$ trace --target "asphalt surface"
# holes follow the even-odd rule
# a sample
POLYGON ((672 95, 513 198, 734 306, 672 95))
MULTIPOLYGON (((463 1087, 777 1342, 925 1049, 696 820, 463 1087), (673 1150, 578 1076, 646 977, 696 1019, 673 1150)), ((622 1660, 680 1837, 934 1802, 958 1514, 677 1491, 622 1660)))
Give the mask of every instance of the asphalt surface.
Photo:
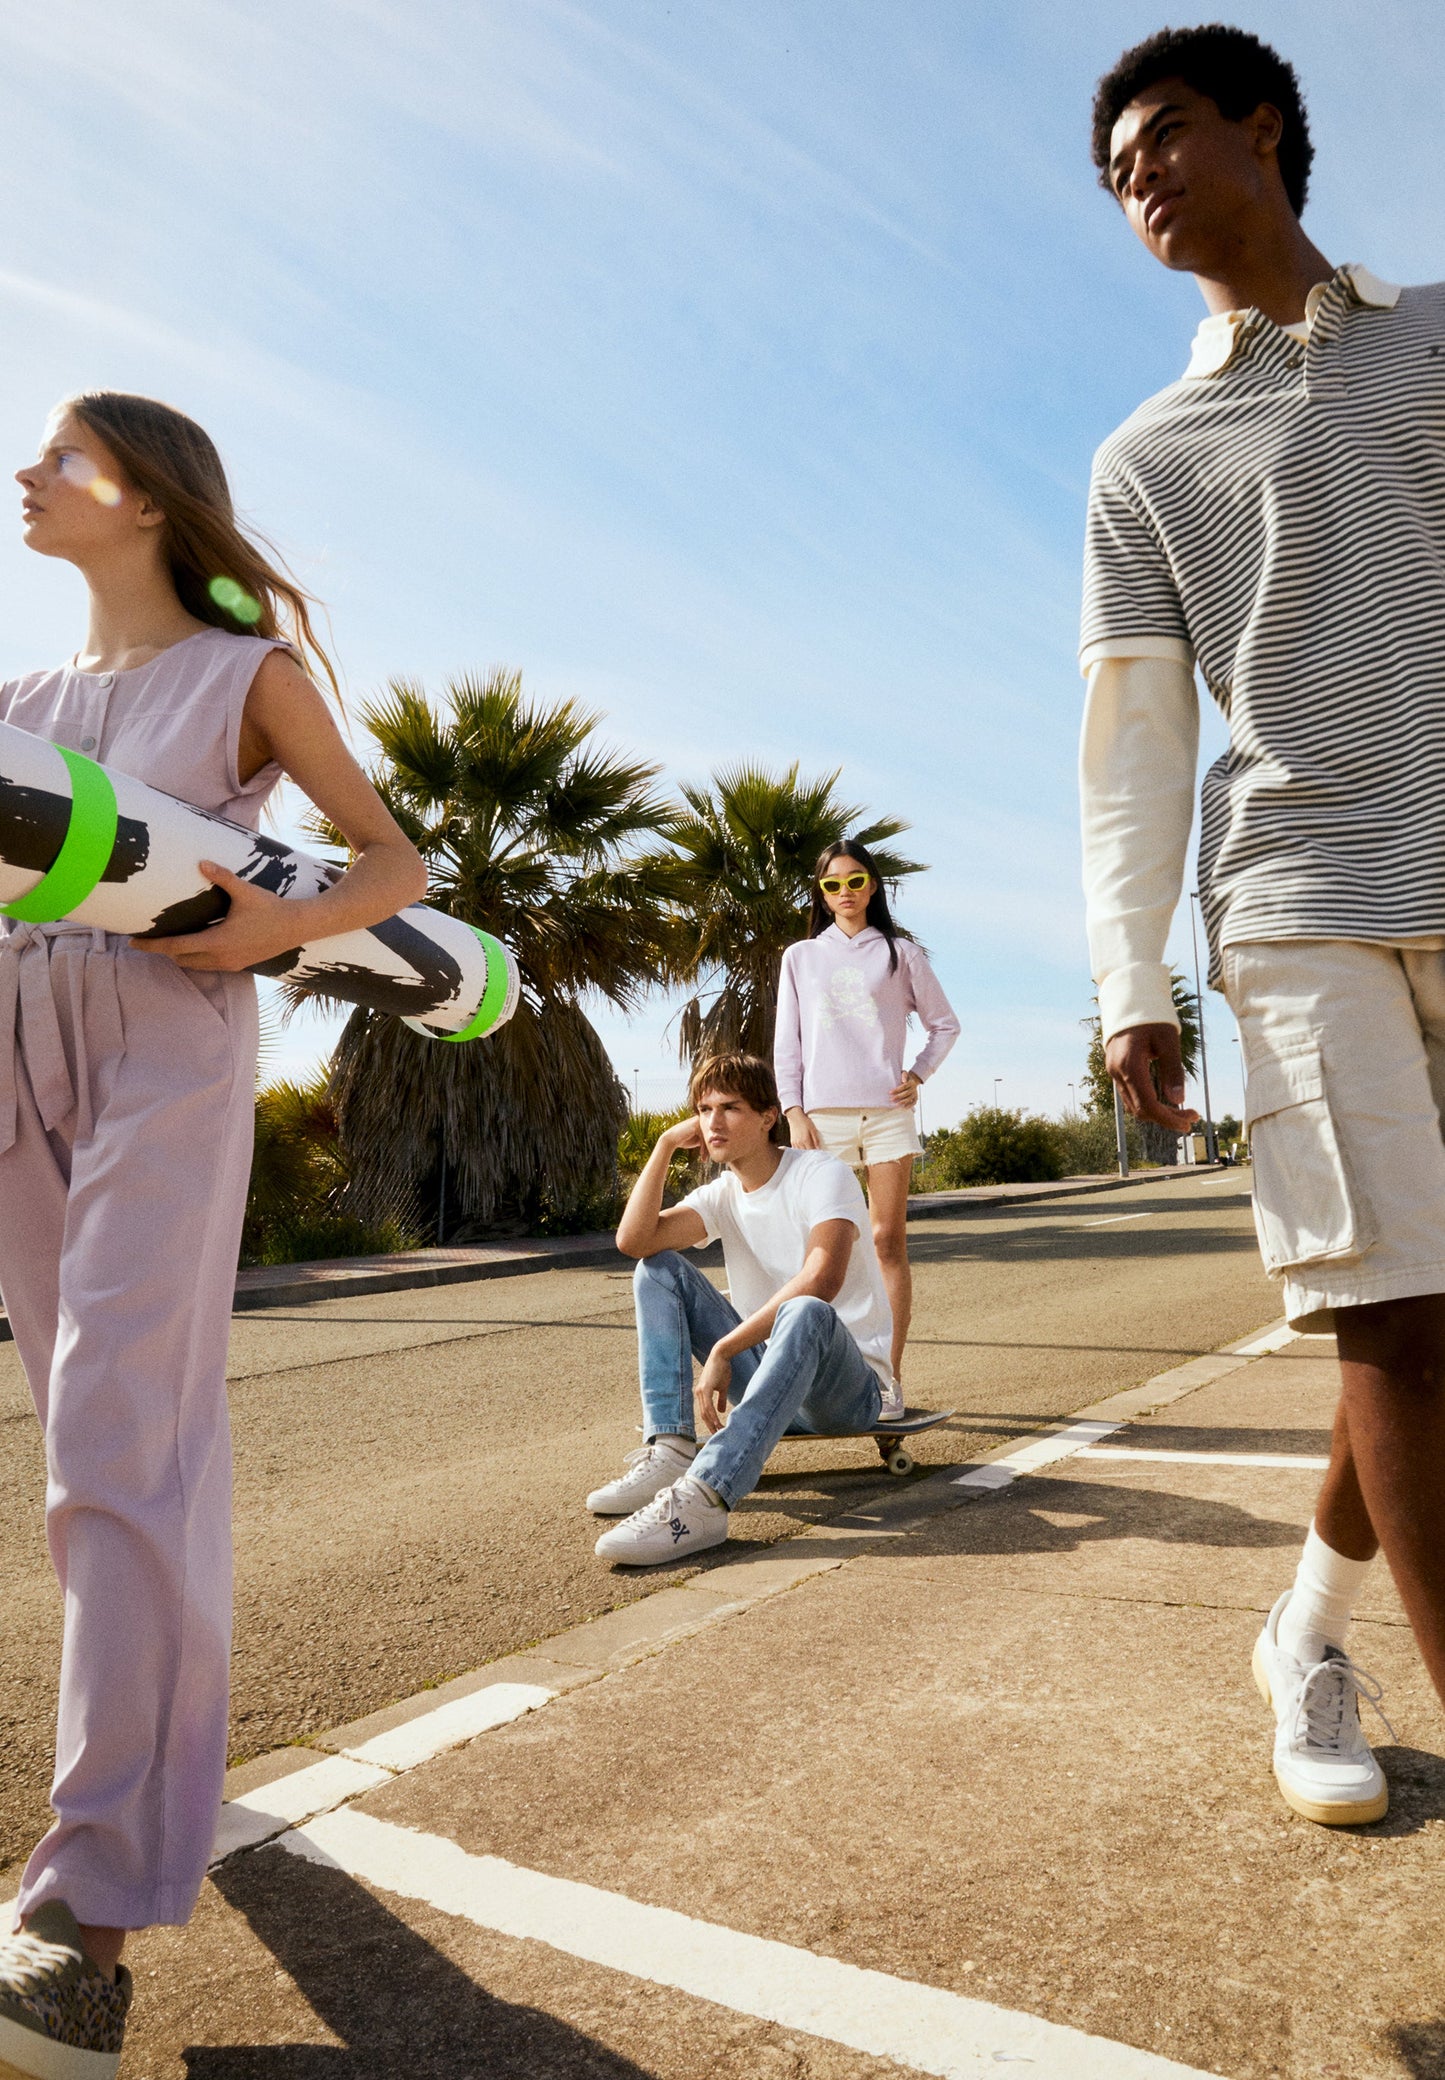
MULTIPOLYGON (((626 1273, 564 1271, 243 1314, 233 1324, 231 1370, 237 1477, 237 1615, 232 1744, 234 1761, 315 1734, 683 1578, 681 1573, 615 1574, 596 1563, 581 1496, 615 1470, 636 1440, 635 1342, 626 1273)), ((959 1413, 915 1442, 920 1466, 957 1462, 1262 1326, 1280 1311, 1256 1255, 1246 1177, 1226 1174, 1030 1207, 981 1209, 914 1229, 917 1304, 906 1384, 910 1403, 959 1413)), ((45 1823, 60 1613, 41 1533, 42 1455, 13 1346, 0 1347, 0 1604, 7 1618, 0 1682, 0 1867, 22 1856, 45 1823)), ((770 1544, 898 1488, 867 1441, 785 1446, 734 1525, 733 1541, 770 1544)))

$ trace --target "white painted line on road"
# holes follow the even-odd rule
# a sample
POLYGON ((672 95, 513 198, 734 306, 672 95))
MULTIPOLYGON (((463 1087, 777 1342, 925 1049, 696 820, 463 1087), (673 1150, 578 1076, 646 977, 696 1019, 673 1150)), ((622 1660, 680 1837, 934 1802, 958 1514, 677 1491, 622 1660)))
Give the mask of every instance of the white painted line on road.
POLYGON ((352 1810, 323 1816, 281 1839, 280 1846, 298 1856, 489 1930, 542 1944, 568 1955, 947 2080, 975 2080, 1006 2062, 1033 2063, 1048 2080, 1200 2080, 1200 2069, 981 2000, 850 1964, 801 1948, 735 1931, 598 1888, 522 1868, 497 1857, 472 1855, 448 1840, 352 1810))
POLYGON ((1090 1227, 1102 1225, 1109 1225, 1153 1217, 1153 1211, 1145 1211, 1117 1216, 1099 1218, 1086 1221, 1081 1225, 1090 1227))
POLYGON ((387 1732, 221 1805, 212 1854, 212 1865, 240 1851, 258 1846, 286 1830, 382 1785, 442 1753, 549 1702, 556 1693, 539 1685, 497 1683, 434 1708, 387 1732))
POLYGON ((391 1781, 389 1771, 340 1755, 334 1755, 221 1805, 212 1854, 213 1864, 242 1849, 254 1847, 301 1822, 341 1805, 344 1801, 391 1781))
POLYGON ((1010 1484, 1019 1476, 1071 1456, 1124 1427, 1124 1420, 1112 1422, 1090 1420, 1072 1424, 1062 1431, 1024 1445, 1001 1457, 975 1467, 954 1479, 952 1484, 984 1490, 997 1490, 1010 1484))
POLYGON ((1328 1457, 1286 1454, 1218 1452, 1122 1447, 1084 1447, 1078 1456, 1111 1461, 1142 1461, 1158 1463, 1178 1462, 1260 1468, 1275 1468, 1322 1471, 1329 1467, 1328 1457))
POLYGON ((435 1708, 341 1753, 361 1763, 377 1765, 390 1772, 402 1773, 493 1728, 512 1721, 550 1702, 556 1692, 536 1684, 495 1683, 435 1708))
POLYGON ((1286 1323, 1280 1323, 1248 1343, 1234 1346, 1234 1355, 1250 1357, 1262 1356, 1276 1352, 1298 1338, 1299 1333, 1286 1323))

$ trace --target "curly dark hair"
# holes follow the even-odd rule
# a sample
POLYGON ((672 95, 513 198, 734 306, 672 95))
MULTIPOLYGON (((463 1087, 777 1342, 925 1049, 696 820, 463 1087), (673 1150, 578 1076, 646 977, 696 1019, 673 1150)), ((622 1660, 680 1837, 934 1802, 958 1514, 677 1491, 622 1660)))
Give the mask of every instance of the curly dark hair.
POLYGON ((1265 102, 1278 110, 1283 120, 1277 159, 1288 199, 1297 216, 1303 214, 1314 153, 1303 96, 1293 67, 1253 34, 1218 22, 1188 29, 1165 29, 1126 51, 1097 84, 1092 111, 1092 156, 1103 186, 1113 192, 1109 168, 1111 132, 1123 111, 1134 98, 1165 79, 1178 78, 1195 91, 1213 100, 1226 120, 1240 121, 1265 102))

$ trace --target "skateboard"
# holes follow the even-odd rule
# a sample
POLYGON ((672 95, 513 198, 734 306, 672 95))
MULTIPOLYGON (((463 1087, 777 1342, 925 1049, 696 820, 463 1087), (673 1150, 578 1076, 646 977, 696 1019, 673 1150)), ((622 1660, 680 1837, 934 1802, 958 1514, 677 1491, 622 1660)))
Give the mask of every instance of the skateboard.
POLYGON ((888 1471, 898 1477, 913 1471, 915 1460, 902 1441, 948 1420, 955 1414, 955 1409, 938 1412, 905 1409, 905 1413, 871 1430, 833 1432, 789 1431, 780 1442, 834 1438, 871 1436, 888 1471))

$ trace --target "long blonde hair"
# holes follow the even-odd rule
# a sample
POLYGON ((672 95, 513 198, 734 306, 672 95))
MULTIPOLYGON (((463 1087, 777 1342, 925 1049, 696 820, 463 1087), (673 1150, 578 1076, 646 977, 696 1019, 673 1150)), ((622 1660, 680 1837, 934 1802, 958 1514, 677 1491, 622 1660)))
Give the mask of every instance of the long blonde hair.
POLYGON ((127 393, 97 390, 69 398, 66 405, 112 453, 135 487, 166 516, 165 550, 178 597, 189 614, 213 627, 285 640, 340 693, 336 671, 312 624, 311 610, 319 604, 286 570, 273 546, 238 523, 221 457, 207 432, 189 416, 157 400, 127 393))

